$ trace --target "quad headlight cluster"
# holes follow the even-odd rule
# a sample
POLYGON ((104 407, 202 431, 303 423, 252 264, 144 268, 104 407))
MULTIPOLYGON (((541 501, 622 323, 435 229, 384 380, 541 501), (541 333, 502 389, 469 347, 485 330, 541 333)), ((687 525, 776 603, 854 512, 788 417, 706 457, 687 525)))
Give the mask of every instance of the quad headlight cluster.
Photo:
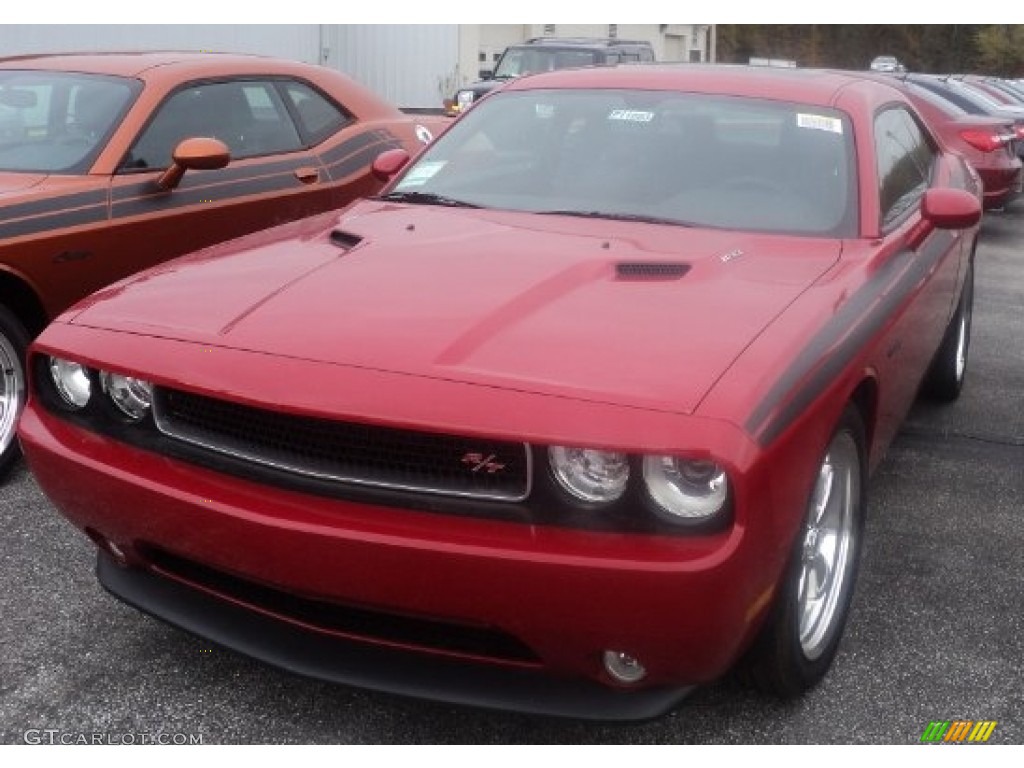
POLYGON ((54 389, 65 407, 73 411, 85 409, 91 402, 98 388, 120 412, 131 421, 140 421, 147 415, 152 406, 152 384, 142 379, 106 371, 92 371, 80 363, 56 357, 49 357, 48 368, 54 389))
POLYGON ((614 503, 625 495, 629 487, 631 474, 638 475, 646 496, 656 514, 670 522, 685 524, 709 521, 726 508, 729 497, 729 484, 725 470, 715 462, 663 455, 650 455, 639 457, 634 461, 622 453, 575 447, 552 446, 547 450, 552 475, 561 489, 576 501, 596 505, 614 503))
MULTIPOLYGON (((706 528, 703 524, 716 525, 728 519, 731 504, 729 479, 724 468, 712 460, 671 455, 640 455, 574 446, 551 446, 546 449, 551 483, 565 501, 582 510, 615 509, 618 513, 644 506, 659 519, 673 526, 706 528)), ((38 359, 37 376, 50 378, 49 399, 66 412, 93 412, 98 407, 120 417, 123 423, 139 423, 148 417, 153 405, 153 385, 144 379, 104 370, 93 369, 74 361, 58 357, 38 359)))

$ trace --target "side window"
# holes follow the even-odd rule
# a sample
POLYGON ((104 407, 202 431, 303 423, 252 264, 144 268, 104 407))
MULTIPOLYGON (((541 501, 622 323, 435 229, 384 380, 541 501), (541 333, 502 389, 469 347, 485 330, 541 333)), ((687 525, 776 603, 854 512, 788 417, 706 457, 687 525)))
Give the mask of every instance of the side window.
POLYGON ((160 106, 155 116, 136 141, 122 167, 126 169, 158 169, 170 166, 173 149, 183 139, 195 137, 212 137, 222 140, 228 147, 233 159, 298 150, 302 148, 302 141, 273 82, 234 81, 229 82, 196 84, 177 91, 160 106))
POLYGON ((302 130, 308 144, 316 144, 352 121, 352 118, 314 89, 302 83, 289 81, 283 87, 293 106, 302 130))
POLYGON ((875 120, 875 140, 880 188, 880 204, 883 229, 889 229, 917 204, 930 183, 935 153, 926 136, 911 115, 903 108, 893 108, 880 113, 875 120))

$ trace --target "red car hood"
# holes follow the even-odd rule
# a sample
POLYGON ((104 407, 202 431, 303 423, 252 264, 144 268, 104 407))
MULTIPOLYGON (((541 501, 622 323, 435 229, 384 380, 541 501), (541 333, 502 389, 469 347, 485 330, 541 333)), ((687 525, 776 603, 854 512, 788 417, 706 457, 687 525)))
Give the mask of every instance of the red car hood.
POLYGON ((841 254, 841 241, 692 229, 670 226, 418 206, 395 206, 367 200, 348 210, 336 228, 362 241, 350 249, 332 242, 321 218, 250 237, 231 246, 173 262, 100 293, 82 306, 73 323, 338 364, 689 413, 743 349, 841 254), (617 264, 688 264, 687 273, 657 279, 621 276, 617 264))

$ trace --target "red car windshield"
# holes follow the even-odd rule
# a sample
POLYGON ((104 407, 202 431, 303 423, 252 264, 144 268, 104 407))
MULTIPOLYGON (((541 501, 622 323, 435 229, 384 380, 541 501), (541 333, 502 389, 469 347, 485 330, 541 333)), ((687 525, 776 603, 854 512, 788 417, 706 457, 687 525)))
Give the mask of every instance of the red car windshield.
POLYGON ((845 237, 856 233, 856 191, 850 121, 844 114, 828 108, 741 98, 658 91, 591 90, 539 90, 496 93, 472 109, 413 164, 393 189, 392 195, 420 201, 512 210, 625 219, 642 219, 693 226, 845 237))
POLYGON ((120 78, 74 73, 0 70, 0 171, 47 173, 84 173, 104 145, 138 88, 138 83, 120 78))

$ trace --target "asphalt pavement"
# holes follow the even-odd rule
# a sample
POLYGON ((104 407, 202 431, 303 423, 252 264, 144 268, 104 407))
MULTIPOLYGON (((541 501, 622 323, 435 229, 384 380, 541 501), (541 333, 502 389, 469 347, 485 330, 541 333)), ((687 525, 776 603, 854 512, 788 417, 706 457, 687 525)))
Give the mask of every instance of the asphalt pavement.
MULTIPOLYGON (((1024 203, 986 217, 977 257, 974 333, 967 384, 960 400, 950 407, 919 403, 873 478, 864 557, 851 618, 835 666, 821 685, 800 700, 785 702, 751 692, 731 677, 698 690, 667 716, 641 724, 613 725, 531 717, 416 701, 305 680, 221 650, 150 619, 107 596, 94 580, 94 546, 53 510, 23 465, 0 491, 0 743, 189 743, 585 743, 917 743, 931 720, 997 721, 989 743, 1024 744, 1024 203)), ((987 748, 981 744, 922 748, 987 748)))

